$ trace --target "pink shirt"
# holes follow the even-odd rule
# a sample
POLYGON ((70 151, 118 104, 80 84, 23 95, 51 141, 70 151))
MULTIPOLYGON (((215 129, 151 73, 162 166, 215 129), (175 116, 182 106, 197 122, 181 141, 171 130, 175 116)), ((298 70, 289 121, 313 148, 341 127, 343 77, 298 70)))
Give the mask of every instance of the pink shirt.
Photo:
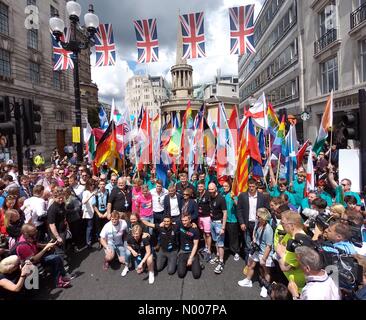
POLYGON ((137 212, 138 208, 137 207, 137 201, 138 197, 142 194, 141 192, 141 188, 137 191, 134 186, 132 189, 132 212, 137 212))
POLYGON ((137 199, 137 205, 140 210, 139 211, 140 216, 141 218, 145 217, 149 217, 153 215, 152 200, 152 195, 149 193, 146 198, 145 196, 141 194, 137 199))

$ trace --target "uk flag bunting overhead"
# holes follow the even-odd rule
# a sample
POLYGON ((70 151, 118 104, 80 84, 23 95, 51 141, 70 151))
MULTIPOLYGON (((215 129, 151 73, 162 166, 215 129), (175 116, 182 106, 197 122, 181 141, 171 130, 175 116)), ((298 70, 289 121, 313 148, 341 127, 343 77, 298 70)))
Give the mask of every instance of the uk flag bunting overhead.
POLYGON ((145 19, 143 20, 135 20, 134 25, 136 34, 138 55, 138 63, 146 63, 157 62, 159 59, 159 47, 157 31, 157 24, 156 19, 145 19))
MULTIPOLYGON (((74 67, 74 66, 72 58, 73 52, 65 50, 59 42, 57 42, 55 36, 51 33, 52 42, 53 48, 53 61, 54 65, 53 69, 56 71, 66 70, 75 68, 74 67)), ((69 34, 65 28, 65 33, 62 35, 60 40, 63 42, 68 42, 69 34)))
POLYGON ((254 5, 248 5, 244 6, 229 8, 230 22, 230 54, 237 54, 241 55, 255 53, 254 42, 254 5))
POLYGON ((116 48, 113 33, 112 24, 100 24, 95 35, 95 39, 96 61, 96 67, 107 66, 112 66, 116 64, 116 48))
POLYGON ((197 13, 185 14, 180 16, 181 27, 182 31, 183 45, 183 59, 188 59, 201 58, 206 56, 205 49, 204 23, 204 12, 199 12, 197 13))

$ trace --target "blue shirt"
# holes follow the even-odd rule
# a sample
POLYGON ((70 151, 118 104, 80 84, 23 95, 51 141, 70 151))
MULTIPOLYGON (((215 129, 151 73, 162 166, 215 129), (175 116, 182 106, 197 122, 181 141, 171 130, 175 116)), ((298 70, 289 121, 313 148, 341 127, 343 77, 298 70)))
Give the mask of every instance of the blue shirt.
MULTIPOLYGON (((100 192, 99 191, 97 195, 98 203, 98 210, 102 213, 106 212, 107 208, 107 201, 108 195, 109 193, 107 189, 104 193, 100 192)), ((94 205, 96 205, 96 200, 94 200, 93 206, 94 205)), ((93 198, 95 199, 95 197, 93 198)))
POLYGON ((335 253, 337 254, 341 253, 352 254, 356 254, 356 251, 354 246, 353 243, 352 243, 348 241, 342 241, 333 244, 333 247, 327 246, 323 246, 324 251, 329 252, 335 253), (342 251, 340 251, 336 250, 338 249, 342 251))

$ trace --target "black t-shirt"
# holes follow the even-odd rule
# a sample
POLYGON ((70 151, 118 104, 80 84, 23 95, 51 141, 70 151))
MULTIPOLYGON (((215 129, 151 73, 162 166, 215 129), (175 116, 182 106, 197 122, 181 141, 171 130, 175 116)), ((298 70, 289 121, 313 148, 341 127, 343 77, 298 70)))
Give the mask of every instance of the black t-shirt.
POLYGON ((179 239, 178 237, 179 233, 179 229, 177 225, 173 225, 167 229, 168 228, 162 227, 160 227, 158 223, 154 226, 159 233, 160 244, 163 251, 166 252, 176 251, 178 249, 179 245, 179 239))
POLYGON ((114 188, 111 193, 108 200, 108 203, 111 203, 112 207, 112 211, 116 210, 120 212, 130 212, 132 207, 132 195, 131 191, 128 187, 124 190, 122 190, 118 188, 114 188))
POLYGON ((211 211, 210 204, 210 199, 211 201, 210 195, 208 191, 205 191, 202 197, 199 193, 197 197, 198 211, 198 216, 201 217, 206 217, 210 216, 211 211))
POLYGON ((226 210, 227 210, 226 203, 226 202, 223 196, 219 194, 214 198, 211 197, 210 205, 211 209, 211 216, 212 220, 222 220, 223 218, 223 211, 226 210))
MULTIPOLYGON (((10 281, 15 284, 17 284, 19 280, 21 273, 19 269, 15 270, 17 271, 10 273, 12 274, 1 274, 0 272, 0 280, 6 279, 10 281)), ((12 292, 3 288, 4 287, 0 287, 0 297, 7 300, 17 298, 18 295, 19 297, 19 292, 12 292)))
POLYGON ((60 204, 56 202, 54 202, 50 207, 48 210, 47 215, 47 219, 49 224, 55 224, 56 228, 56 230, 60 233, 62 233, 66 231, 66 222, 65 224, 66 214, 65 203, 60 204))
POLYGON ((145 238, 141 238, 140 241, 136 241, 136 240, 132 235, 128 235, 127 242, 127 244, 143 258, 145 256, 146 250, 146 246, 149 246, 150 244, 150 236, 148 236, 145 238))
POLYGON ((131 235, 131 231, 133 226, 136 225, 140 225, 144 233, 149 233, 149 228, 142 222, 141 221, 133 224, 132 225, 130 221, 126 221, 127 223, 127 233, 131 235))
POLYGON ((197 228, 193 228, 193 227, 186 228, 182 225, 180 223, 179 228, 180 248, 183 252, 191 252, 193 248, 194 242, 194 240, 199 240, 199 232, 197 228))

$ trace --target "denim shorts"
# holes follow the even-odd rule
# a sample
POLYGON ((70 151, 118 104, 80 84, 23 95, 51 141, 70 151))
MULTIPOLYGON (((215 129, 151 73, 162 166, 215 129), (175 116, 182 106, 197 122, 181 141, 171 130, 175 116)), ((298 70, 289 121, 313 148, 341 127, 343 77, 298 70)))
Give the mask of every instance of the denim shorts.
POLYGON ((113 251, 114 251, 117 256, 120 257, 125 257, 126 261, 129 258, 130 254, 129 250, 123 245, 116 246, 114 245, 108 245, 108 248, 113 251))
POLYGON ((211 232, 212 240, 215 241, 217 246, 220 247, 224 247, 224 234, 220 235, 220 232, 222 228, 222 224, 221 221, 211 221, 211 232))

